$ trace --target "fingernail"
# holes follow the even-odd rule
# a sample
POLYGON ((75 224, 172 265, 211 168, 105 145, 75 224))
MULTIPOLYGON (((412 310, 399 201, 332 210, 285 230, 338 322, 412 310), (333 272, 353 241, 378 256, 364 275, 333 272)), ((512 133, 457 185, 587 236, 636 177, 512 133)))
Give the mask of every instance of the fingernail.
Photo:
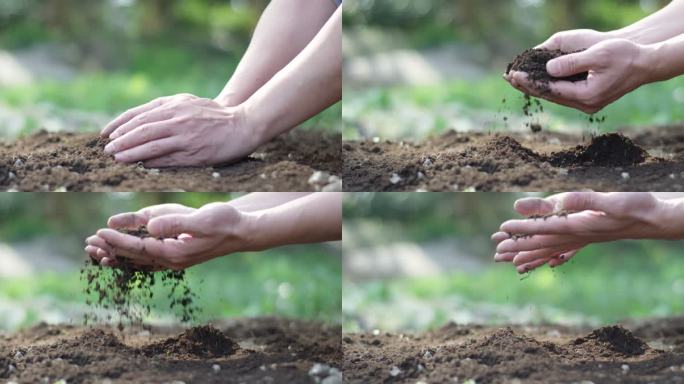
POLYGON ((111 142, 105 146, 104 151, 109 154, 112 154, 114 151, 114 147, 111 142))
POLYGON ((558 257, 562 260, 564 260, 566 256, 567 255, 563 254, 558 257))

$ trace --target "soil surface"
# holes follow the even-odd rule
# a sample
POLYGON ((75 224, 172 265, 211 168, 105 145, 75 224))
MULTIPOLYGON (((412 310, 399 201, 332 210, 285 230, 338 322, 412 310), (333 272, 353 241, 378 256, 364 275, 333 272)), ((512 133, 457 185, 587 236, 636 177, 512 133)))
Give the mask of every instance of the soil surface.
POLYGON ((684 318, 662 320, 656 320, 640 325, 613 325, 593 330, 546 326, 534 327, 508 327, 496 328, 450 324, 434 331, 422 334, 398 334, 380 333, 344 334, 343 341, 345 383, 463 383, 470 379, 479 384, 493 383, 681 383, 684 379, 684 318))
MULTIPOLYGON (((107 327, 39 326, 14 335, 0 336, 0 382, 11 381, 22 383, 56 382, 63 379, 68 383, 101 383, 105 382, 146 383, 314 383, 338 372, 341 362, 341 327, 314 323, 273 318, 257 318, 240 320, 182 330, 167 328, 153 328, 149 330, 131 328, 122 333, 107 327), (310 372, 316 366, 316 371, 310 372)), ((341 381, 328 380, 333 384, 341 381)))
POLYGON ((341 140, 339 135, 329 134, 306 130, 295 130, 289 134, 281 136, 261 147, 249 157, 235 164, 215 167, 147 169, 137 164, 120 164, 102 151, 107 141, 94 134, 48 133, 44 131, 9 143, 0 143, 0 191, 11 189, 23 191, 162 191, 167 190, 208 191, 313 191, 334 183, 327 178, 310 183, 311 176, 318 171, 331 175, 341 175, 341 140))
POLYGON ((546 132, 534 134, 511 134, 461 133, 450 131, 422 142, 358 141, 344 141, 343 146, 344 169, 343 174, 345 191, 414 191, 418 190, 439 191, 562 191, 588 189, 599 191, 684 191, 684 125, 640 130, 630 130, 629 134, 609 134, 591 138, 546 132))
POLYGON ((546 66, 549 61, 558 57, 566 55, 572 52, 563 52, 559 50, 535 49, 528 49, 516 57, 507 67, 506 74, 512 71, 524 72, 528 74, 528 78, 534 82, 542 93, 550 92, 549 83, 558 80, 574 82, 585 80, 588 78, 588 72, 584 72, 567 77, 557 78, 550 75, 546 70, 546 66))

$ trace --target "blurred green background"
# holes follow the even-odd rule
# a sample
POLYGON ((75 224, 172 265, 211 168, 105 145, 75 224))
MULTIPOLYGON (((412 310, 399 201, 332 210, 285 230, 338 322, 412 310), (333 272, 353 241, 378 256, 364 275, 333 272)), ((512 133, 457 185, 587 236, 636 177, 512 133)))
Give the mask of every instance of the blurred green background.
MULTIPOLYGON (((12 137, 33 132, 41 128, 52 130, 98 130, 113 117, 127 109, 161 96, 186 92, 213 99, 220 92, 234 70, 248 44, 254 27, 268 0, 262 0, 2 0, 0 4, 0 136, 12 137)), ((302 126, 339 131, 341 107, 338 103, 302 126)))
POLYGON ((684 242, 624 241, 588 246, 565 265, 555 269, 543 266, 525 277, 518 274, 511 264, 493 262, 494 247, 489 238, 504 220, 520 217, 511 209, 515 200, 531 194, 511 193, 353 193, 347 193, 344 200, 343 289, 343 330, 350 331, 377 329, 386 330, 422 330, 440 326, 447 322, 486 324, 526 324, 597 325, 628 319, 684 314, 684 259, 681 252, 684 242))
MULTIPOLYGON (((420 138, 449 129, 464 131, 489 131, 526 130, 524 124, 530 120, 521 114, 522 96, 500 77, 516 54, 545 40, 557 31, 581 28, 589 28, 606 31, 626 26, 661 8, 670 0, 443 0, 421 1, 397 0, 346 0, 344 10, 344 79, 343 137, 348 140, 363 137, 402 138, 420 138)), ((611 131, 627 126, 642 126, 666 124, 684 120, 684 77, 643 87, 599 112, 608 119, 600 125, 590 124, 588 117, 578 111, 544 102, 545 113, 532 118, 549 130, 579 133, 585 131, 611 131)))
MULTIPOLYGON (((87 310, 82 292, 85 282, 79 280, 79 270, 86 259, 84 239, 106 225, 107 218, 116 213, 136 210, 154 204, 174 202, 196 207, 215 201, 226 201, 239 195, 200 193, 70 193, 66 194, 34 193, 1 193, 0 198, 0 313, 0 329, 11 330, 41 322, 80 324, 87 310)), ((335 323, 341 322, 341 264, 339 243, 318 244, 282 247, 258 253, 232 254, 188 269, 189 284, 198 296, 196 302, 202 310, 197 323, 228 317, 263 316, 271 315, 320 320, 335 323)), ((174 322, 177 318, 169 312, 165 289, 154 301, 157 307, 149 320, 164 323, 174 322)))

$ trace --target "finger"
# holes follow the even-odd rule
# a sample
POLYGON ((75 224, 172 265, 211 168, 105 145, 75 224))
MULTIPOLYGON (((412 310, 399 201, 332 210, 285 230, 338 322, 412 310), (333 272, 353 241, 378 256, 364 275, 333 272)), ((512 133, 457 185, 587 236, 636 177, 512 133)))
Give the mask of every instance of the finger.
POLYGON ((151 110, 159 106, 168 98, 164 97, 165 98, 158 98, 147 103, 133 108, 126 111, 113 120, 102 129, 101 133, 100 133, 102 137, 108 137, 118 128, 122 125, 128 122, 135 117, 141 114, 151 110))
POLYGON ((147 168, 161 168, 177 166, 183 166, 188 165, 186 160, 183 157, 183 152, 179 151, 174 153, 169 154, 153 159, 144 161, 144 166, 147 168))
POLYGON ((92 246, 99 248, 108 253, 111 253, 112 250, 110 246, 105 240, 100 237, 96 235, 95 235, 88 237, 86 240, 86 244, 92 246))
POLYGON ((109 218, 107 223, 108 227, 113 229, 132 228, 136 228, 147 224, 149 218, 143 214, 136 212, 129 212, 115 215, 109 218))
POLYGON ((102 259, 99 257, 98 258, 97 252, 100 248, 94 247, 96 246, 87 245, 84 249, 90 258, 96 262, 98 262, 102 259))
POLYGON ((602 212, 590 211, 583 211, 575 213, 570 213, 565 216, 552 216, 542 219, 509 220, 503 223, 500 228, 503 232, 529 235, 556 235, 575 234, 579 231, 586 235, 586 231, 579 225, 587 220, 595 219, 604 215, 602 212))
POLYGON ((131 131, 130 131, 123 135, 118 137, 110 142, 105 147, 105 152, 109 154, 114 154, 143 144, 152 141, 171 136, 172 132, 169 128, 169 124, 173 122, 173 120, 161 121, 144 124, 131 131))
POLYGON ((568 252, 581 246, 580 244, 573 244, 571 245, 566 245, 562 247, 558 247, 543 249, 539 249, 531 251, 521 252, 516 256, 512 262, 516 265, 523 265, 538 259, 543 258, 547 259, 552 258, 558 257, 564 255, 568 252))
POLYGON ((572 236, 558 235, 537 235, 527 238, 520 238, 515 240, 511 239, 504 241, 497 246, 496 252, 503 253, 531 251, 548 248, 561 248, 577 242, 572 236))
POLYGON ((508 233, 499 231, 491 236, 492 241, 496 243, 497 244, 504 240, 509 239, 510 237, 510 235, 508 233))
POLYGON ((122 251, 126 252, 126 256, 133 254, 137 255, 144 254, 145 248, 141 238, 123 233, 112 229, 99 229, 97 235, 106 241, 113 249, 118 256, 122 251))
POLYGON ((555 267, 562 265, 566 263, 580 251, 580 249, 579 249, 572 251, 561 254, 560 255, 549 262, 550 266, 555 267))
POLYGON ((124 163, 134 163, 140 161, 151 159, 166 155, 180 150, 182 143, 177 137, 169 137, 146 143, 136 147, 120 152, 115 155, 115 160, 124 163))
POLYGON ((536 260, 530 263, 526 264, 516 267, 516 269, 520 274, 524 273, 529 272, 548 262, 549 261, 548 257, 547 259, 542 259, 536 260))
POLYGON ((558 57, 549 61, 546 66, 547 72, 552 76, 558 78, 566 77, 581 73, 590 71, 595 64, 595 56, 591 50, 573 53, 558 57))
POLYGON ((520 215, 528 217, 538 215, 544 215, 549 214, 555 211, 555 203, 548 199, 531 197, 517 200, 514 204, 514 208, 520 215))
POLYGON ((512 262, 517 254, 518 253, 496 253, 494 257, 495 262, 512 262))
POLYGON ((570 192, 572 193, 567 193, 561 201, 561 209, 569 211, 579 211, 590 210, 595 211, 610 212, 615 205, 615 202, 608 194, 596 192, 570 192))
POLYGON ((195 222, 195 214, 168 214, 151 219, 148 223, 148 230, 151 235, 158 238, 171 238, 176 237, 182 234, 189 234, 193 235, 198 234, 197 226, 195 222))
POLYGON ((158 107, 138 115, 119 127, 110 134, 109 139, 116 139, 146 124, 167 121, 173 117, 172 112, 165 108, 161 107, 158 107))

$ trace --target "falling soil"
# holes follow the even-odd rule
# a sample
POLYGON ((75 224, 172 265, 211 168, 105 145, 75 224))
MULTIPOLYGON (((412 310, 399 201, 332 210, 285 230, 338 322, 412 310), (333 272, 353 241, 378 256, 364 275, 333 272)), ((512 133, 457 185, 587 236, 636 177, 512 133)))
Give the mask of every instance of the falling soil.
POLYGON ((528 49, 516 57, 507 67, 506 74, 508 74, 512 71, 524 72, 528 74, 528 78, 535 84, 541 93, 546 93, 550 92, 549 83, 555 81, 565 81, 576 82, 588 79, 588 72, 584 72, 567 77, 557 78, 548 74, 546 67, 547 63, 551 60, 568 54, 573 52, 563 52, 559 50, 535 49, 528 49))
POLYGON ((684 125, 644 129, 640 134, 607 134, 588 139, 577 136, 545 132, 538 134, 509 134, 461 133, 450 131, 422 142, 403 142, 344 141, 343 146, 344 169, 343 174, 345 191, 414 191, 418 190, 439 191, 560 191, 589 189, 599 191, 684 191, 684 125))
POLYGON ((228 321, 210 326, 197 327, 183 331, 176 328, 153 328, 149 330, 133 327, 121 334, 107 327, 88 328, 71 326, 54 326, 42 325, 16 334, 3 337, 0 346, 0 378, 21 383, 57 382, 61 379, 70 384, 111 382, 140 383, 168 383, 172 382, 199 383, 315 383, 308 371, 317 363, 339 368, 341 363, 341 331, 339 326, 330 326, 317 323, 274 318, 255 318, 228 321))
POLYGON ((653 348, 621 325, 603 327, 592 331, 562 327, 515 327, 493 328, 478 326, 462 326, 451 323, 440 329, 422 334, 348 334, 343 337, 345 383, 435 383, 466 382, 471 379, 478 384, 522 382, 526 383, 575 382, 616 383, 677 382, 684 377, 684 354, 659 340, 647 337, 646 341, 656 343, 663 348, 653 348))
MULTIPOLYGON (((82 280, 86 282, 84 292, 87 298, 87 304, 92 307, 115 312, 119 330, 123 330, 124 324, 135 323, 142 323, 143 319, 152 312, 152 301, 156 292, 154 286, 158 283, 166 288, 170 309, 177 314, 182 322, 188 322, 195 319, 198 309, 194 302, 196 296, 185 279, 185 270, 167 270, 155 271, 156 267, 139 267, 123 256, 115 256, 118 264, 116 268, 97 266, 95 261, 89 261, 81 271, 82 280)), ((142 238, 150 237, 145 225, 134 229, 122 229, 121 232, 142 238)), ((86 323, 101 320, 96 313, 90 313, 86 315, 86 323)))
POLYGON ((198 167, 149 169, 137 164, 120 164, 102 151, 107 141, 94 134, 48 133, 44 131, 9 143, 0 143, 0 190, 39 191, 65 190, 70 191, 155 191, 176 190, 199 191, 313 191, 316 187, 307 182, 315 171, 323 171, 333 175, 341 174, 341 142, 340 135, 322 133, 310 130, 296 130, 289 134, 281 136, 257 149, 251 156, 235 164, 210 167, 198 167))

